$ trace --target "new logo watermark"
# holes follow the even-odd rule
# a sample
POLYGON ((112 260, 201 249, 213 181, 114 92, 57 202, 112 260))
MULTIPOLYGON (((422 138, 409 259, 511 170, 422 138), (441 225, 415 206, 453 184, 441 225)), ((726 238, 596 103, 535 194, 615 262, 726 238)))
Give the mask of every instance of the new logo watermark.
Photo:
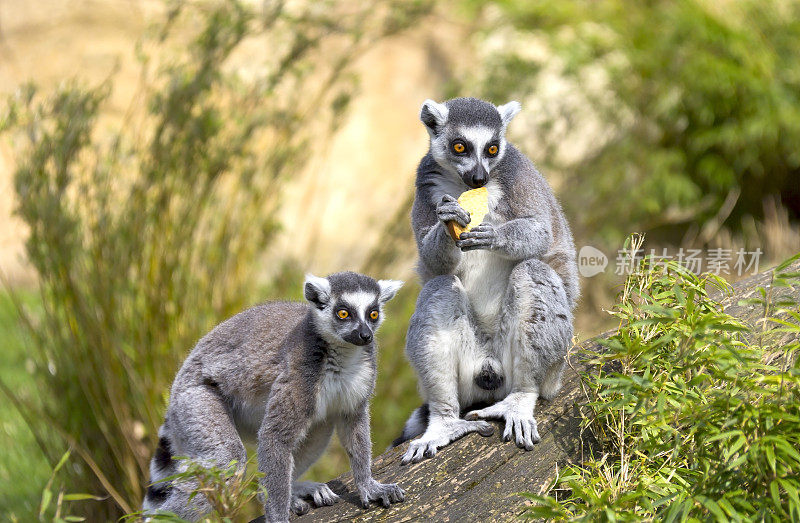
MULTIPOLYGON (((676 262, 687 270, 696 274, 707 272, 715 274, 734 274, 741 276, 748 273, 753 274, 758 273, 760 257, 764 252, 759 248, 749 252, 742 248, 737 250, 731 249, 714 248, 706 250, 681 248, 672 253, 665 248, 658 252, 654 249, 649 250, 650 270, 665 266, 668 261, 676 262)), ((587 245, 580 248, 578 255, 578 267, 580 275, 588 278, 604 272, 609 264, 609 259, 603 252, 592 246, 587 245)), ((645 249, 638 249, 635 253, 621 248, 617 253, 614 274, 619 275, 626 275, 637 270, 639 263, 645 256, 645 249)))
POLYGON ((579 273, 584 277, 591 277, 605 271, 608 264, 608 258, 603 252, 591 246, 583 246, 580 250, 578 256, 578 265, 579 273))

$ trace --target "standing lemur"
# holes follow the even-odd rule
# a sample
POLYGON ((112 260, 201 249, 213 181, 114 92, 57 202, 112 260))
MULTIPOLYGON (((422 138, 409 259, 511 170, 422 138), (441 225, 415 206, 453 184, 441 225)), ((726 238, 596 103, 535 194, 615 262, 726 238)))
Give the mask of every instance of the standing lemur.
POLYGON ((505 419, 504 440, 514 439, 519 446, 529 450, 540 440, 533 411, 538 397, 551 398, 559 390, 565 355, 572 339, 572 314, 579 292, 574 244, 567 221, 548 184, 526 156, 505 140, 506 127, 521 108, 516 101, 498 107, 475 98, 458 98, 441 103, 425 100, 420 116, 430 136, 430 149, 418 167, 412 223, 419 254, 418 271, 424 283, 408 330, 406 352, 418 375, 420 392, 425 403, 411 415, 397 443, 422 435, 410 444, 402 462, 416 462, 436 454, 437 450, 467 433, 492 434, 492 425, 478 419, 505 419), (464 191, 484 186, 489 190, 489 213, 483 222, 454 241, 444 224, 454 220, 464 227, 471 218, 455 199, 464 191), (466 419, 459 418, 466 408, 478 404, 493 405, 466 413, 466 419))
POLYGON ((212 509, 202 494, 189 499, 196 484, 162 480, 185 469, 185 464, 171 458, 182 455, 209 465, 227 466, 233 459, 243 466, 247 458, 241 437, 258 439, 258 469, 265 474, 263 481, 268 494, 265 509, 267 521, 288 521, 289 510, 304 514, 311 506, 331 505, 339 499, 325 484, 297 480, 325 450, 334 428, 347 452, 362 505, 378 500, 385 506, 404 499, 404 491, 395 484, 383 484, 374 480, 371 473, 371 447, 368 402, 374 388, 377 370, 374 332, 383 320, 383 305, 393 297, 403 282, 388 280, 377 281, 358 273, 342 272, 323 278, 308 275, 303 289, 308 303, 276 302, 255 306, 225 321, 200 340, 182 366, 174 381, 164 424, 159 431, 159 445, 151 463, 151 482, 144 500, 145 514, 168 510, 185 518, 198 519, 212 509))

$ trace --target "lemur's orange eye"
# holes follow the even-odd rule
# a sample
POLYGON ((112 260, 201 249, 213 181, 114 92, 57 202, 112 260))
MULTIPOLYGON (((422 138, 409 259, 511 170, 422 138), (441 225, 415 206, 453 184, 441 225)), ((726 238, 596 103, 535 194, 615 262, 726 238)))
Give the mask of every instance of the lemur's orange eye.
POLYGON ((493 156, 497 154, 498 153, 498 149, 497 145, 491 145, 488 149, 488 153, 493 156))
POLYGON ((463 143, 457 142, 452 146, 455 153, 462 153, 465 151, 465 147, 463 143))
POLYGON ((370 314, 370 318, 373 320, 377 320, 379 316, 379 312, 377 310, 373 310, 370 314))
POLYGON ((337 311, 337 315, 339 318, 343 320, 348 318, 350 316, 349 315, 348 311, 344 309, 341 309, 337 311))

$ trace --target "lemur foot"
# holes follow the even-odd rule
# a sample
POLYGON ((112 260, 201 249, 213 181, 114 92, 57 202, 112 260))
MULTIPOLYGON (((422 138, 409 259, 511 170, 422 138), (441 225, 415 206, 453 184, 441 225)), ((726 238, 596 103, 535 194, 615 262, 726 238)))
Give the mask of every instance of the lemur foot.
POLYGON ((378 482, 373 479, 366 487, 358 487, 360 500, 363 508, 369 508, 371 501, 380 502, 384 508, 389 507, 391 503, 403 502, 405 498, 405 493, 403 489, 396 484, 385 484, 378 482))
POLYGON ((330 489, 327 484, 308 481, 298 481, 293 484, 292 489, 292 496, 291 509, 295 514, 300 515, 307 513, 312 507, 319 507, 328 505, 332 505, 341 499, 330 489), (305 499, 311 500, 310 504, 305 499))
POLYGON ((489 423, 482 421, 469 421, 458 419, 453 419, 437 423, 431 423, 425 433, 419 438, 412 441, 402 459, 401 464, 418 463, 423 459, 433 457, 440 448, 471 432, 477 432, 483 436, 491 436, 495 428, 489 423))
POLYGON ((538 424, 533 416, 532 409, 525 409, 514 403, 502 401, 489 407, 467 413, 465 419, 469 420, 486 419, 505 419, 505 429, 502 437, 503 441, 510 441, 514 439, 518 447, 528 450, 532 450, 535 444, 540 442, 541 438, 538 432, 538 424))

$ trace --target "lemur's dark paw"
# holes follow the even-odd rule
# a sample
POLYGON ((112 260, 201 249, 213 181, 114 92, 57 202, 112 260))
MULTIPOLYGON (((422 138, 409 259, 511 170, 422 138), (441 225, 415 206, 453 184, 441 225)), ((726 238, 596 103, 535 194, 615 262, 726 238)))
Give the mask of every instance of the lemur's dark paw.
POLYGON ((311 508, 310 504, 303 500, 298 497, 294 497, 291 502, 291 510, 294 514, 299 515, 303 515, 309 512, 311 508))
POLYGON ((443 222, 454 221, 463 227, 470 223, 470 214, 460 206, 456 199, 449 195, 445 195, 437 206, 436 211, 438 219, 443 222))
POLYGON ((371 501, 379 502, 384 508, 388 508, 391 504, 404 501, 405 497, 405 491, 396 484, 383 484, 373 480, 371 485, 363 489, 359 489, 361 503, 363 508, 369 508, 371 501))
POLYGON ((497 233, 493 225, 489 223, 481 223, 470 230, 462 233, 455 245, 464 252, 478 249, 492 249, 496 247, 497 233))
POLYGON ((293 506, 295 499, 299 501, 298 505, 302 508, 302 504, 309 505, 306 500, 310 501, 311 506, 315 507, 328 506, 332 505, 340 500, 339 496, 334 493, 327 484, 307 481, 294 482, 292 491, 293 497, 293 506))

